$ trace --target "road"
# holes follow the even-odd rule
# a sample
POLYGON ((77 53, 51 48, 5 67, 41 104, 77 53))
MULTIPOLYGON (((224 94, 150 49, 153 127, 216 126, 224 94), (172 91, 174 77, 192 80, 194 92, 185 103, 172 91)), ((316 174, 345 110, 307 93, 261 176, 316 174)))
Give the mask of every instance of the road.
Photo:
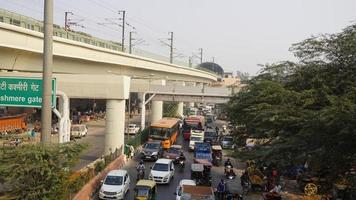
MULTIPOLYGON (((79 169, 85 166, 101 156, 104 150, 105 136, 105 120, 101 120, 97 121, 92 121, 88 123, 88 129, 89 131, 87 136, 76 141, 83 143, 88 143, 90 146, 82 155, 79 162, 74 169, 79 169)), ((178 184, 180 180, 186 178, 190 179, 190 165, 193 159, 193 154, 187 151, 188 149, 188 143, 184 141, 180 135, 177 141, 178 144, 182 144, 185 154, 187 158, 186 165, 184 172, 176 171, 174 178, 170 184, 166 185, 158 185, 158 200, 166 200, 175 199, 174 193, 178 184)), ((136 183, 136 172, 135 167, 140 159, 136 155, 136 157, 128 162, 124 167, 129 172, 131 179, 130 191, 127 195, 125 199, 133 199, 133 189, 136 183)), ((213 187, 216 187, 221 178, 224 178, 223 173, 223 167, 212 167, 213 187)), ((260 195, 256 194, 249 194, 246 200, 261 200, 260 195)), ((148 175, 150 167, 155 163, 153 162, 146 162, 146 179, 148 175)), ((140 118, 139 116, 135 116, 131 119, 131 123, 139 123, 140 118)), ((242 170, 242 164, 232 159, 234 166, 236 166, 242 170)), ((225 122, 221 121, 217 121, 217 125, 221 127, 225 122)), ((225 154, 224 158, 227 159, 226 152, 223 153, 225 154)), ((237 170, 240 174, 241 170, 237 170)), ((127 138, 125 135, 125 141, 127 138)), ((93 199, 98 199, 97 197, 93 199)))
MULTIPOLYGON (((89 146, 83 153, 80 157, 80 159, 77 164, 73 169, 74 170, 78 170, 84 167, 92 162, 102 156, 104 152, 105 138, 105 120, 101 120, 95 121, 91 121, 87 123, 88 131, 88 135, 80 139, 77 139, 77 142, 81 143, 85 143, 89 145, 89 146)), ((135 115, 130 119, 130 123, 140 124, 140 115, 135 115)), ((127 140, 127 138, 128 138, 126 134, 125 135, 125 144, 127 140)), ((130 139, 134 137, 134 135, 130 135, 130 139)), ((127 119, 126 121, 126 126, 127 124, 127 119)))
MULTIPOLYGON (((174 200, 175 198, 174 193, 181 179, 190 179, 190 166, 193 160, 193 153, 188 151, 188 142, 184 141, 181 134, 177 141, 177 144, 182 144, 186 158, 186 166, 184 171, 181 173, 179 169, 175 172, 174 178, 169 184, 165 185, 158 185, 157 190, 158 188, 158 200, 174 200)), ((137 175, 135 167, 140 160, 139 156, 136 155, 134 159, 131 160, 122 168, 128 171, 131 179, 130 190, 125 198, 130 200, 134 198, 133 190, 136 184, 136 177, 137 175)), ((217 167, 213 165, 212 171, 212 177, 213 187, 216 187, 221 178, 225 178, 223 174, 224 168, 223 166, 217 167)), ((244 199, 249 200, 263 200, 259 194, 254 194, 251 193, 244 199)), ((238 167, 237 171, 240 176, 242 172, 242 163, 239 162, 232 158, 231 158, 234 166, 238 167)), ((145 178, 148 178, 150 168, 155 162, 145 162, 146 170, 145 174, 145 178)), ((224 159, 228 159, 225 151, 224 153, 224 159)), ((221 125, 221 124, 225 122, 217 122, 221 125)), ((236 181, 240 181, 238 176, 236 181)), ((98 199, 97 197, 94 199, 98 199)))

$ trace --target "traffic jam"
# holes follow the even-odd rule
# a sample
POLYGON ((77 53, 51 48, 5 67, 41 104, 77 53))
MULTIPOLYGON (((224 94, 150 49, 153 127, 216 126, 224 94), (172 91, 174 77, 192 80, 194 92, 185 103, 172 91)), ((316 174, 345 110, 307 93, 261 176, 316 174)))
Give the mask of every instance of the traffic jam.
POLYGON ((243 192, 230 159, 224 159, 223 149, 232 149, 236 148, 228 127, 225 122, 217 124, 213 109, 199 108, 192 108, 189 113, 192 114, 182 119, 176 118, 164 118, 151 124, 149 131, 148 140, 136 154, 134 158, 137 163, 135 176, 130 176, 128 171, 123 169, 110 171, 103 181, 98 195, 100 199, 140 199, 144 200, 162 199, 159 195, 159 188, 172 183, 175 178, 179 179, 179 183, 174 187, 176 191, 171 191, 170 196, 164 199, 189 200, 200 199, 206 200, 225 199, 243 199, 243 192), (224 166, 224 173, 218 185, 213 184, 212 168, 220 166, 224 166), (184 173, 188 173, 188 178, 182 178, 184 173), (128 195, 129 191, 134 194, 128 195))

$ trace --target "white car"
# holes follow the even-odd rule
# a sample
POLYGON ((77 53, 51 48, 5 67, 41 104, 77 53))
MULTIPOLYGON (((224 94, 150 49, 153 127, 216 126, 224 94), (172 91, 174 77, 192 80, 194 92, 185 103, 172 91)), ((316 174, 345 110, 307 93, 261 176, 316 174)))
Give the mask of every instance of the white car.
POLYGON ((72 137, 79 138, 86 136, 88 132, 87 126, 84 124, 75 124, 77 125, 72 125, 71 128, 71 133, 70 133, 72 137))
POLYGON ((158 159, 152 167, 149 175, 149 179, 155 181, 158 185, 159 183, 166 184, 170 183, 171 179, 173 179, 175 171, 174 164, 172 160, 170 159, 158 159))
POLYGON ((186 179, 182 179, 176 189, 176 193, 175 191, 176 196, 176 200, 181 200, 182 188, 183 185, 187 185, 196 186, 196 182, 194 180, 186 179))
POLYGON ((104 200, 109 199, 123 199, 125 198, 125 194, 128 192, 130 184, 130 178, 127 171, 125 170, 111 170, 107 175, 105 179, 103 180, 101 188, 99 192, 99 198, 104 200))
POLYGON ((134 124, 129 124, 125 131, 125 133, 132 134, 137 134, 140 129, 140 127, 138 125, 134 124))

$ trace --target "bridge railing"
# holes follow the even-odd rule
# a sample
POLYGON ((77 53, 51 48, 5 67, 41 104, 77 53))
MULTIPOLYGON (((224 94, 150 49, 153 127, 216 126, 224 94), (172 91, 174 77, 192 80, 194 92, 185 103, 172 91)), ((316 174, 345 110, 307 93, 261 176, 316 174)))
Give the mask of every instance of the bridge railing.
MULTIPOLYGON (((64 38, 71 40, 88 44, 116 51, 122 51, 121 43, 116 42, 102 39, 94 37, 92 35, 82 32, 70 30, 66 30, 58 25, 54 25, 54 36, 64 38)), ((0 8, 0 22, 1 22, 21 27, 35 31, 39 32, 43 32, 43 22, 30 17, 19 14, 9 11, 0 8)), ((143 50, 135 48, 133 48, 132 54, 144 57, 162 61, 169 62, 169 56, 164 56, 143 50)), ((181 60, 173 60, 173 64, 179 65, 180 66, 196 68, 196 66, 190 66, 188 63, 181 60)), ((209 70, 203 69, 198 69, 200 70, 215 74, 215 72, 209 70)), ((126 45, 124 49, 129 49, 126 45)))

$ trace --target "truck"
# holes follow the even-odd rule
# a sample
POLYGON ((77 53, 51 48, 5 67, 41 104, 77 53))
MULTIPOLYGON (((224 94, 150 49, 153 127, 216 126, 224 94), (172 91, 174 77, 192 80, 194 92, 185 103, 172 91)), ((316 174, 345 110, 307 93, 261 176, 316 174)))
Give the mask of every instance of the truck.
POLYGON ((182 129, 183 137, 185 140, 189 140, 190 138, 191 130, 203 130, 204 124, 205 121, 203 116, 196 115, 192 115, 184 119, 182 129))
POLYGON ((183 185, 179 191, 177 191, 176 196, 176 200, 190 199, 193 200, 215 200, 214 191, 213 187, 203 186, 184 185, 183 185))
POLYGON ((210 143, 202 142, 197 142, 195 143, 194 156, 194 161, 195 163, 199 163, 204 165, 204 167, 210 168, 212 165, 212 152, 210 143))
POLYGON ((199 142, 203 142, 204 140, 204 131, 202 130, 191 130, 189 145, 189 149, 192 150, 196 149, 195 148, 195 143, 199 142))
POLYGON ((8 133, 10 132, 26 130, 27 128, 27 126, 24 119, 25 117, 24 113, 19 115, 15 115, 11 116, 0 117, 0 133, 4 133, 4 132, 8 133))

